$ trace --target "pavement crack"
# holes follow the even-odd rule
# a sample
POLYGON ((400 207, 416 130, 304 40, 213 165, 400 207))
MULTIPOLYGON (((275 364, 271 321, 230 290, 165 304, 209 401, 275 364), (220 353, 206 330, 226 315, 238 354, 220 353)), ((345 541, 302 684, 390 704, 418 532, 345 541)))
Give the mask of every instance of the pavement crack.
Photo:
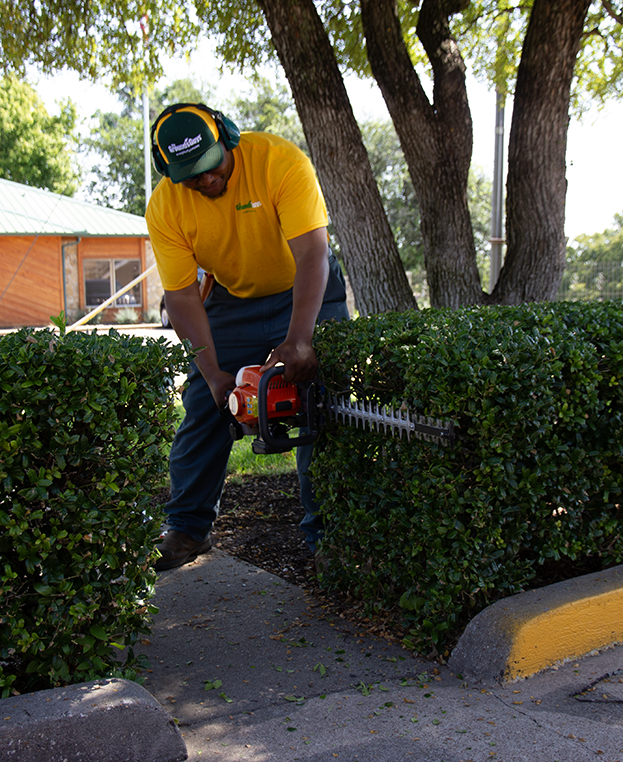
POLYGON ((538 720, 534 714, 522 706, 511 702, 505 701, 503 697, 491 692, 492 697, 506 708, 511 710, 531 721, 534 725, 540 729, 546 729, 547 726, 540 722, 538 720))

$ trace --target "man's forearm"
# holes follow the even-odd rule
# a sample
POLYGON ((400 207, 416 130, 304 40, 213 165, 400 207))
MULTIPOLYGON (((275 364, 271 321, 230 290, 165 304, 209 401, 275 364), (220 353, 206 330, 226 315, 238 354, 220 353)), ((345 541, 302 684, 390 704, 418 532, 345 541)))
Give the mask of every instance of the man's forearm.
POLYGON ((185 289, 164 292, 168 315, 175 330, 180 339, 188 339, 194 349, 200 350, 194 359, 195 363, 208 384, 219 406, 223 406, 225 390, 233 388, 230 374, 225 373, 220 369, 208 318, 200 298, 198 285, 195 283, 185 289))
POLYGON ((288 338, 311 342, 316 322, 323 300, 329 273, 328 256, 328 248, 326 228, 322 228, 310 232, 288 242, 296 263, 296 273, 293 286, 293 308, 288 338))
POLYGON ((287 336, 287 340, 300 341, 311 343, 317 318, 321 308, 328 277, 329 270, 327 257, 319 258, 313 255, 304 255, 297 261, 297 270, 293 287, 293 306, 290 324, 287 336))
POLYGON ((273 352, 263 367, 264 371, 280 362, 285 364, 284 381, 302 382, 310 380, 316 375, 318 362, 312 344, 313 335, 316 321, 322 305, 329 272, 326 229, 322 228, 303 235, 289 242, 297 267, 293 288, 293 307, 288 331, 285 339, 273 352))

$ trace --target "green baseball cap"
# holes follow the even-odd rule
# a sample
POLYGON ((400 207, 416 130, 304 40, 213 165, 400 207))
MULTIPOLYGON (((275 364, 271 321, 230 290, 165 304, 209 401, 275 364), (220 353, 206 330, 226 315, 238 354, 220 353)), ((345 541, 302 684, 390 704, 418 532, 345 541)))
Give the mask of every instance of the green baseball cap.
POLYGON ((210 114, 193 106, 187 106, 168 115, 157 126, 155 136, 157 144, 166 165, 168 175, 173 183, 179 183, 194 176, 215 169, 225 160, 223 150, 219 140, 219 133, 215 122, 210 114))

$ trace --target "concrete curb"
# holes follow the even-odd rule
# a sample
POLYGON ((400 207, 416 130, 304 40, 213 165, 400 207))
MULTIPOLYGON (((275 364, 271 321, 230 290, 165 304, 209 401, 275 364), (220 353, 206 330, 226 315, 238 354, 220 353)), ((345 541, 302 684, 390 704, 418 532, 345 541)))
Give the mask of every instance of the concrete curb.
POLYGON ((118 679, 109 679, 90 682, 49 690, 45 690, 0 700, 0 759, 15 762, 65 762, 69 760, 84 762, 181 762, 188 758, 186 747, 179 730, 168 713, 143 687, 130 681, 118 679))
POLYGON ((623 565, 605 571, 587 575, 503 599, 484 610, 469 623, 454 650, 448 663, 451 669, 469 679, 481 682, 508 681, 529 676, 566 659, 578 658, 596 650, 623 642, 623 565))

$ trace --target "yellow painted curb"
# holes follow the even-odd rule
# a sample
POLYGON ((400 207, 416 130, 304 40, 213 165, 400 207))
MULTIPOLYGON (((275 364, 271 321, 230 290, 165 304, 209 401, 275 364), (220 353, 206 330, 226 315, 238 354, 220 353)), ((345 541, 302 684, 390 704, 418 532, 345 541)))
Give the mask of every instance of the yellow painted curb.
POLYGON ((605 571, 587 575, 501 600, 484 610, 471 621, 453 652, 448 665, 466 677, 480 681, 511 680, 531 675, 566 659, 577 658, 599 649, 623 642, 623 565, 605 571))

